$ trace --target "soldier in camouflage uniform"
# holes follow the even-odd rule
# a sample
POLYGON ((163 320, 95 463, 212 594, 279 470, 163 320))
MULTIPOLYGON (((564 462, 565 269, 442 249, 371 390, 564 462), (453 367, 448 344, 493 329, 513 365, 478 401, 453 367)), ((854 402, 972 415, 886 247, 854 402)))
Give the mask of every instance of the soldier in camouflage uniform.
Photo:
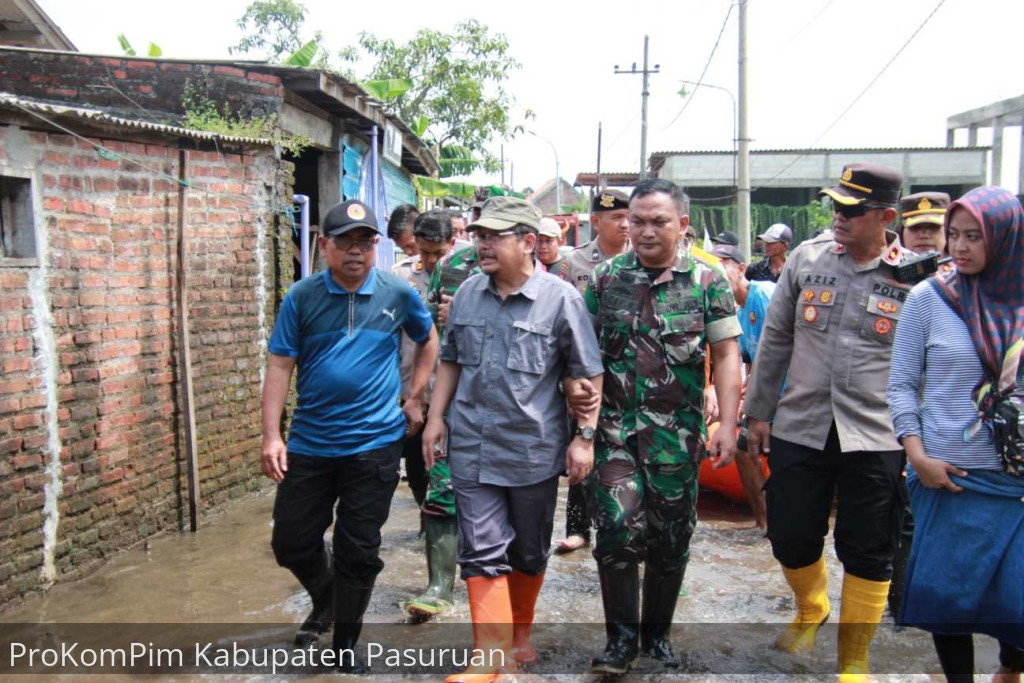
MULTIPOLYGON (((444 328, 451 299, 463 282, 471 276, 481 272, 477 261, 476 246, 471 246, 452 253, 445 257, 435 269, 427 289, 427 306, 433 316, 440 334, 444 335, 444 328)), ((455 499, 447 460, 440 459, 428 470, 429 482, 427 495, 422 507, 423 514, 444 517, 454 520, 456 516, 455 499)), ((455 560, 453 554, 452 561, 454 566, 455 560)))
POLYGON ((715 384, 721 405, 722 425, 707 446, 720 467, 728 465, 734 453, 740 382, 740 358, 736 339, 741 333, 729 284, 719 271, 681 250, 680 243, 688 223, 687 200, 681 189, 665 179, 642 181, 630 197, 629 222, 633 249, 598 266, 583 297, 598 329, 605 369, 595 460, 598 475, 595 558, 599 567, 608 641, 604 654, 594 659, 592 672, 624 673, 637 661, 639 637, 643 652, 671 668, 679 665, 669 642, 669 630, 688 558, 688 546, 696 521, 697 471, 707 435, 703 415, 705 345, 709 343, 715 366, 715 384), (646 561, 641 617, 638 564, 646 561))
MULTIPOLYGON (((595 195, 591 204, 591 220, 595 236, 591 242, 574 250, 561 260, 558 269, 548 269, 577 288, 580 292, 584 292, 597 265, 610 258, 628 250, 628 197, 619 190, 606 190, 595 195)), ((566 537, 558 542, 556 552, 565 553, 574 551, 589 544, 594 505, 594 492, 596 488, 596 471, 583 481, 570 487, 566 506, 566 537)))
MULTIPOLYGON (((416 619, 425 620, 449 610, 453 605, 453 591, 456 565, 457 525, 453 514, 427 514, 426 509, 426 495, 431 477, 436 479, 432 509, 439 508, 437 501, 444 498, 444 478, 441 474, 428 475, 424 468, 421 443, 422 431, 407 435, 403 447, 407 476, 417 505, 421 506, 421 528, 425 536, 429 581, 425 591, 404 603, 404 610, 416 619)), ((413 236, 418 254, 393 268, 392 272, 409 282, 425 301, 430 281, 437 271, 440 262, 450 251, 454 243, 451 215, 444 210, 433 210, 416 216, 413 228, 413 236)), ((411 365, 412 355, 408 347, 412 343, 403 336, 401 357, 402 361, 403 401, 406 397, 407 365, 411 365)), ((426 395, 426 402, 429 407, 434 379, 433 375, 426 395)))

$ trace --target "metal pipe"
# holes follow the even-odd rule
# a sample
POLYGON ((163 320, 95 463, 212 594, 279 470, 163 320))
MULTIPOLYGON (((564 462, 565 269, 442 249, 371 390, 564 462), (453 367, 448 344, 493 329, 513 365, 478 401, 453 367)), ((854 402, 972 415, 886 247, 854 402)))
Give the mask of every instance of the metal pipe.
POLYGON ((300 275, 303 280, 310 275, 311 269, 309 249, 309 198, 307 195, 295 194, 293 197, 294 202, 300 206, 301 215, 300 240, 300 275))

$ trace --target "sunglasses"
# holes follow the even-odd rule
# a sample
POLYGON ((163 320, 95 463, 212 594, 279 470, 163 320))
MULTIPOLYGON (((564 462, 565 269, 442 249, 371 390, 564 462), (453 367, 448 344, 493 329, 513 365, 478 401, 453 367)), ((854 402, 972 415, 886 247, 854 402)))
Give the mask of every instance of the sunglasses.
POLYGON ((837 202, 833 202, 834 213, 838 213, 848 219, 860 217, 864 216, 867 212, 873 210, 889 208, 885 206, 865 203, 854 205, 844 205, 837 202))

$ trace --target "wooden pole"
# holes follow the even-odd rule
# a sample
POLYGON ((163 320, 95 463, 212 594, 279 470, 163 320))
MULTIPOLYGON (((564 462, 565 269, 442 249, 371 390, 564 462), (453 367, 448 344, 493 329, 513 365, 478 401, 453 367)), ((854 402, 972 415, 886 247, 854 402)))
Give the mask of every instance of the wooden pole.
POLYGON ((180 358, 181 402, 186 442, 188 473, 189 503, 189 517, 190 529, 193 533, 199 529, 199 511, 201 506, 193 388, 192 367, 191 363, 188 306, 187 255, 187 199, 188 151, 180 148, 179 155, 178 239, 176 285, 177 293, 180 358))

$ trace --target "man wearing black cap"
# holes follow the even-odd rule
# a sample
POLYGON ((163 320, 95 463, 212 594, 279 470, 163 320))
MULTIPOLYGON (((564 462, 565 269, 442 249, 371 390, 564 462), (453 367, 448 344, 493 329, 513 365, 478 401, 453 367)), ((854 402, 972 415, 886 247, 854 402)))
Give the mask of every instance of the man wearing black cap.
MULTIPOLYGON (((593 197, 591 208, 591 223, 596 236, 590 243, 576 249, 563 259, 559 275, 583 293, 590 281, 591 275, 598 264, 627 250, 629 246, 629 231, 628 218, 629 198, 619 190, 604 190, 593 197)), ((556 552, 567 553, 585 546, 590 542, 593 511, 593 500, 597 479, 592 475, 584 481, 571 487, 568 496, 566 514, 566 537, 558 542, 556 552)))
POLYGON ((776 647, 791 653, 812 648, 818 627, 830 614, 823 546, 834 496, 838 498, 834 536, 837 555, 844 568, 838 647, 840 674, 868 674, 869 647, 884 609, 892 570, 893 544, 901 524, 900 486, 903 452, 893 433, 885 394, 894 334, 902 305, 913 284, 899 282, 897 268, 910 255, 887 228, 896 218, 903 176, 895 170, 872 164, 846 165, 837 186, 821 191, 834 201, 833 233, 803 242, 787 262, 770 305, 745 402, 745 411, 750 419, 748 445, 750 454, 768 453, 771 472, 767 490, 768 537, 796 599, 797 618, 776 641, 776 647), (784 380, 789 386, 779 398, 784 380))
POLYGON ((787 258, 787 253, 793 238, 792 231, 790 227, 782 223, 775 223, 767 231, 756 238, 764 244, 765 258, 747 268, 746 276, 748 280, 777 282, 787 258))
MULTIPOLYGON (((291 570, 311 596, 313 609, 295 640, 304 647, 334 624, 333 649, 352 651, 361 632, 362 618, 383 563, 379 558, 380 536, 399 477, 399 459, 404 435, 417 431, 424 422, 423 398, 439 347, 429 312, 413 288, 398 277, 373 268, 379 231, 373 211, 360 201, 351 200, 333 207, 324 218, 319 245, 328 268, 291 286, 282 304, 269 344, 269 358, 262 399, 262 472, 279 484, 275 501, 272 547, 279 564, 291 570), (399 346, 402 331, 417 345, 409 393, 403 408, 399 409, 399 346), (280 432, 282 414, 296 365, 298 398, 285 445, 280 432), (334 520, 333 558, 325 554, 323 535, 334 520)), ((361 666, 350 653, 341 660, 341 671, 356 672, 361 666)))
POLYGON ((903 197, 900 203, 900 222, 902 243, 907 249, 918 254, 932 252, 945 253, 945 237, 943 231, 943 225, 946 211, 951 199, 948 194, 941 192, 922 192, 903 197))
POLYGON ((738 247, 739 243, 739 238, 734 232, 728 231, 724 231, 711 237, 711 242, 715 245, 724 245, 738 247))

